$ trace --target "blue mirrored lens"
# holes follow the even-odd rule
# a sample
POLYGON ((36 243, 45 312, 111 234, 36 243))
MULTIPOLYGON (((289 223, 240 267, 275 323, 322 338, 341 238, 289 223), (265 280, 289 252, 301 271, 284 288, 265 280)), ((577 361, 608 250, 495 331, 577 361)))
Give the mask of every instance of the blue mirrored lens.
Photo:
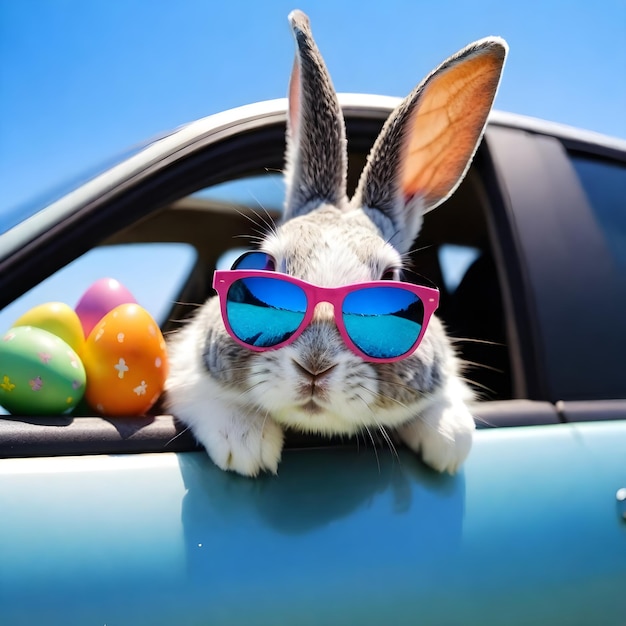
POLYGON ((289 339, 301 324, 305 316, 307 302, 305 293, 300 287, 279 278, 266 277, 243 278, 234 282, 228 291, 226 309, 229 322, 234 334, 242 341, 249 345, 260 347, 271 347, 289 339))
POLYGON ((393 358, 406 354, 413 346, 421 332, 424 316, 424 306, 418 296, 407 290, 397 287, 372 287, 358 290, 348 294, 343 303, 342 314, 347 333, 361 351, 373 358, 393 358))

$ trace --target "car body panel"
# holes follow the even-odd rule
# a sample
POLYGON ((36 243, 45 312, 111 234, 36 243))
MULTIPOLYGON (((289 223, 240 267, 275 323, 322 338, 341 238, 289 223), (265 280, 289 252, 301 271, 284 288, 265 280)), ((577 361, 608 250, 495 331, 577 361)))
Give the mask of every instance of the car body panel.
POLYGON ((203 452, 43 458, 0 460, 0 624, 259 624, 380 623, 433 624, 591 624, 599 614, 604 625, 623 623, 623 591, 626 586, 626 524, 617 507, 616 491, 626 485, 624 459, 625 421, 583 424, 487 429, 477 432, 474 450, 463 470, 454 477, 434 473, 405 450, 359 450, 356 446, 286 451, 278 476, 265 476, 253 481, 217 470, 203 452))

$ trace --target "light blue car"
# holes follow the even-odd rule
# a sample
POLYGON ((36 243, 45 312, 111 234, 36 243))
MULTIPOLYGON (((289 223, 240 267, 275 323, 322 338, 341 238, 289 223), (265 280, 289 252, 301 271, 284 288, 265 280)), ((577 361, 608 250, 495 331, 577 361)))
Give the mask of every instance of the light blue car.
MULTIPOLYGON (((331 624, 626 625, 626 232, 626 142, 495 111, 468 176, 453 197, 425 219, 415 266, 441 288, 440 314, 470 365, 467 374, 483 398, 475 410, 479 427, 470 457, 456 476, 437 474, 405 448, 371 443, 367 437, 341 441, 290 433, 278 474, 249 479, 217 469, 184 428, 158 406, 148 416, 108 418, 87 415, 47 417, 0 416, 0 625, 331 624)), ((32 305, 55 299, 73 304, 92 280, 111 274, 124 283, 169 332, 208 294, 213 269, 225 266, 248 242, 238 236, 255 231, 249 219, 263 209, 271 219, 280 216, 286 101, 276 100, 228 111, 190 124, 154 142, 37 212, 3 213, 0 240, 0 333, 32 305)), ((373 96, 342 96, 350 153, 350 172, 359 172, 372 141, 397 100, 373 96)))

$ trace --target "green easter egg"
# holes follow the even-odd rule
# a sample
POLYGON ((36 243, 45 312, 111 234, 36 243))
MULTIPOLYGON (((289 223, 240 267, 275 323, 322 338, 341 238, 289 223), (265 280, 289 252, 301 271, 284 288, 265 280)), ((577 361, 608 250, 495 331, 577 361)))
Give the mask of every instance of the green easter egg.
POLYGON ((0 338, 0 404, 13 415, 56 415, 70 412, 83 397, 86 381, 85 369, 79 356, 67 343, 57 336, 45 330, 29 326, 19 326, 11 329, 0 338))

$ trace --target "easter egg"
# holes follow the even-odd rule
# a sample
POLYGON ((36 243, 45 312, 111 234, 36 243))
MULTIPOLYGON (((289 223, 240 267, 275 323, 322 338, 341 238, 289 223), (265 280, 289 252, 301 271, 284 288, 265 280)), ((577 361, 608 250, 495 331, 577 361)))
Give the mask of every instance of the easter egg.
POLYGON ((19 326, 11 329, 0 338, 0 404, 12 414, 23 415, 49 415, 66 413, 74 408, 83 396, 85 389, 85 370, 77 353, 61 338, 45 330, 30 326, 19 326))
POLYGON ((85 338, 82 326, 77 314, 70 306, 61 302, 49 302, 32 308, 22 315, 12 326, 31 326, 45 330, 61 338, 76 352, 80 351, 84 342, 85 338))
POLYGON ((144 414, 156 402, 163 390, 168 368, 165 342, 158 325, 147 311, 137 304, 122 304, 105 315, 95 326, 85 342, 81 355, 87 374, 87 385, 85 397, 91 408, 104 415, 113 416, 127 416, 144 414))
POLYGON ((129 290, 118 281, 112 278, 104 278, 97 281, 90 286, 81 297, 75 308, 76 313, 81 322, 84 332, 85 337, 87 337, 99 321, 109 312, 121 304, 137 302, 129 290))

